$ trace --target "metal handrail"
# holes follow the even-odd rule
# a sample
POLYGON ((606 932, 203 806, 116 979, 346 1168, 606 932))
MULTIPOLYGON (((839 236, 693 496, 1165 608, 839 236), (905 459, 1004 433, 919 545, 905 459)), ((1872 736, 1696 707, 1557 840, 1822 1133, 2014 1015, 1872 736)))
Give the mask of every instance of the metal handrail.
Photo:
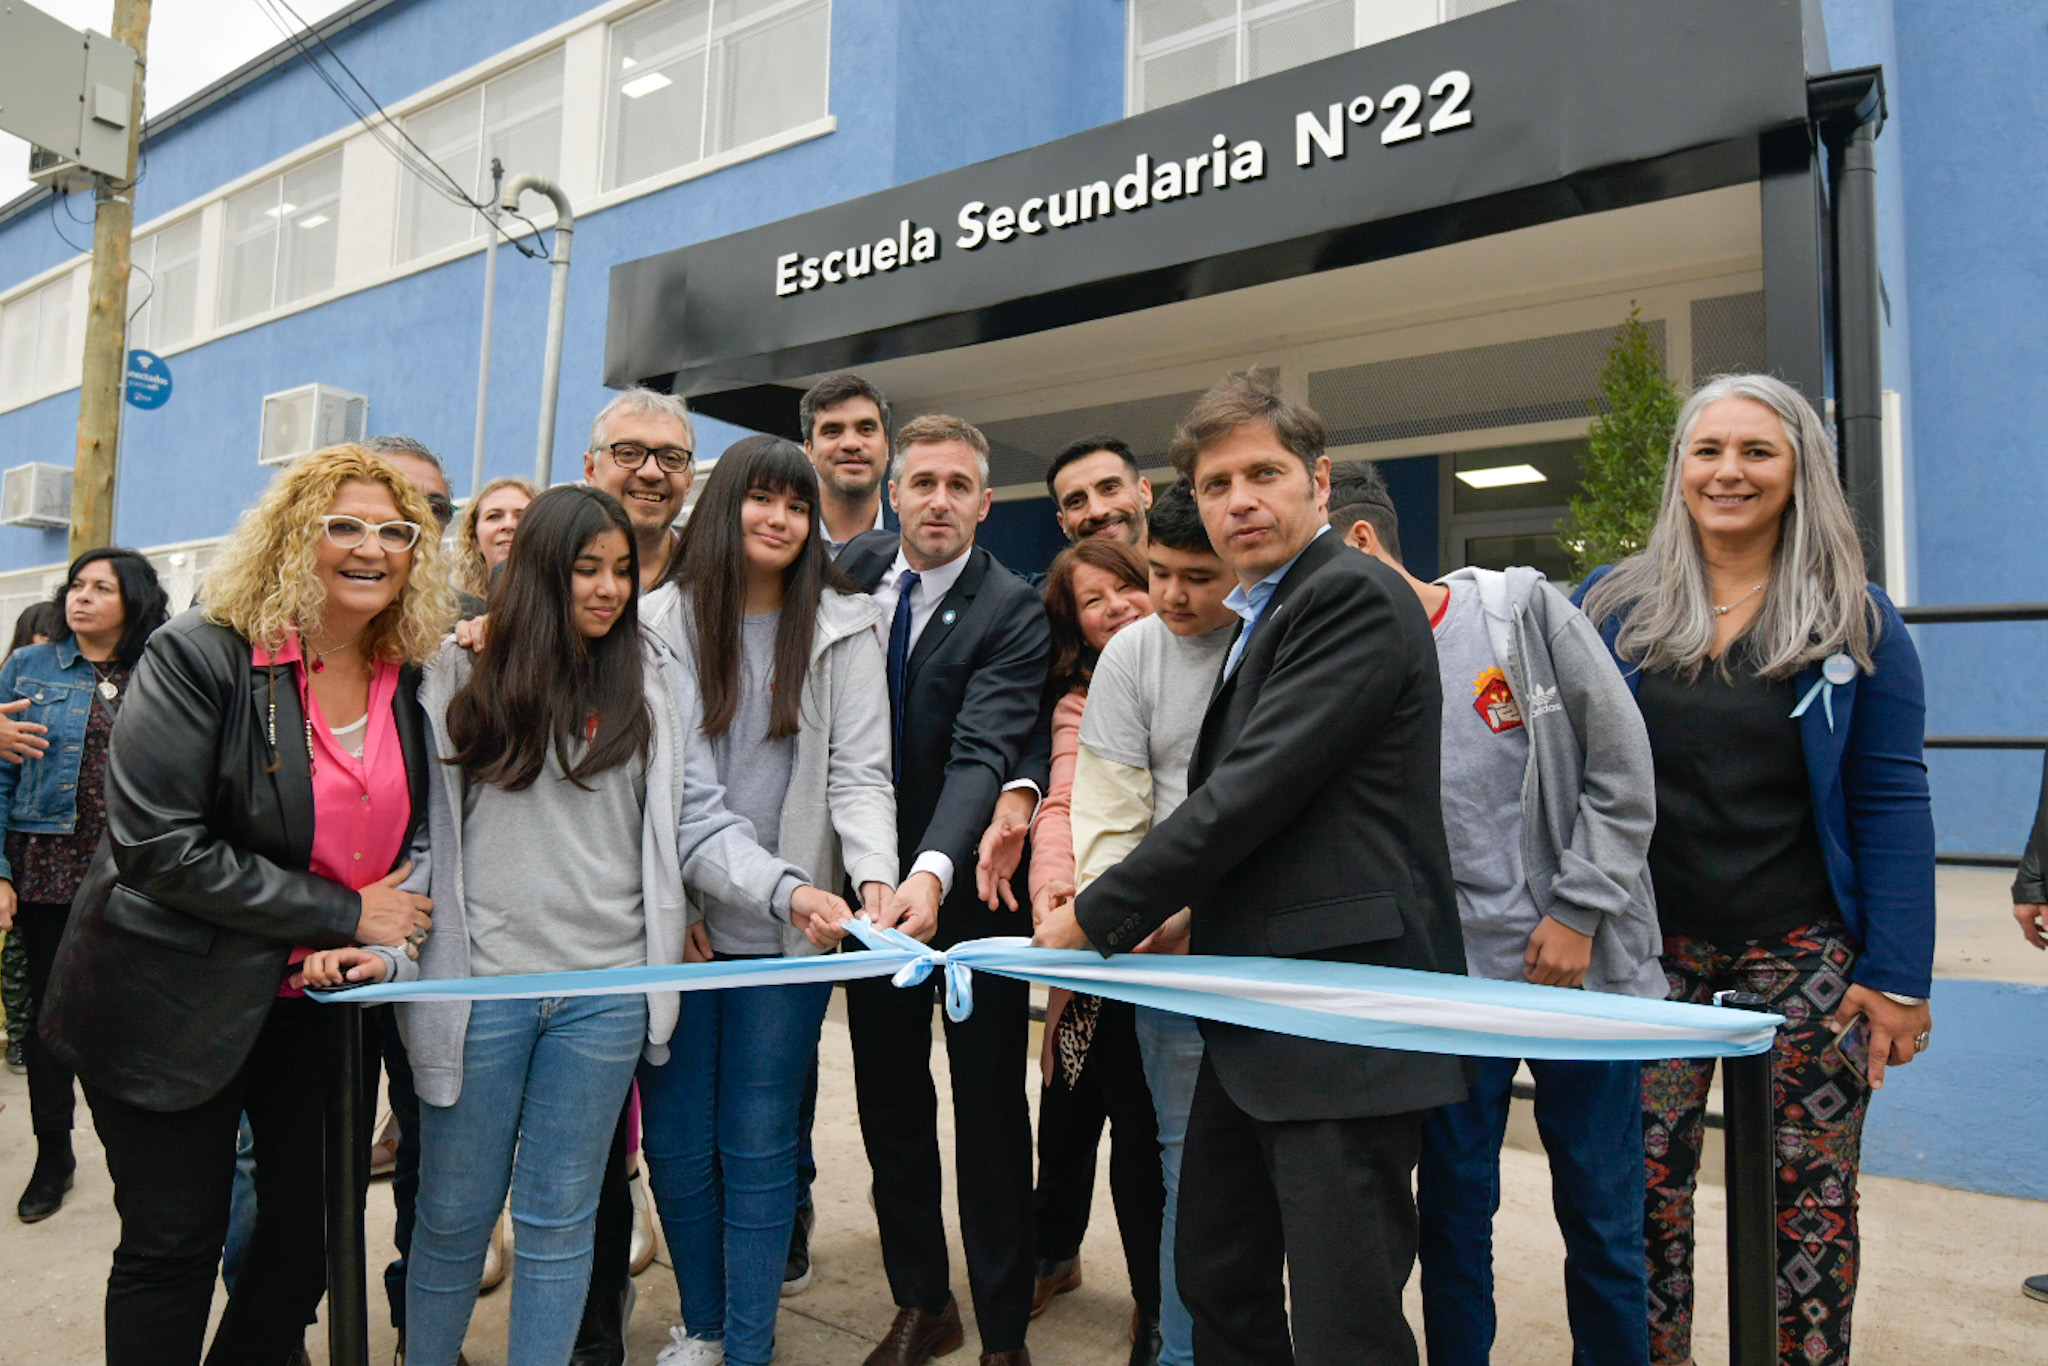
MULTIPOLYGON (((1931 605, 1900 607, 1901 615, 1908 625, 2005 623, 2009 622, 2048 621, 2048 602, 1931 605)), ((2048 736, 1960 734, 1928 734, 1922 740, 1925 749, 2032 751, 2048 749, 2048 736)), ((1936 852, 1936 863, 1954 866, 1994 868, 2016 868, 2021 860, 2018 854, 1936 852)))

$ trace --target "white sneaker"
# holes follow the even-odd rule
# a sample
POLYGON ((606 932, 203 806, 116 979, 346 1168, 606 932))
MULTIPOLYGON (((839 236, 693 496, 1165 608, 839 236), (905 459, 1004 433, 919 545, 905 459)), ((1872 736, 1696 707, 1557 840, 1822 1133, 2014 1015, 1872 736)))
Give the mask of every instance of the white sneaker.
POLYGON ((724 1355, 722 1340, 707 1340, 689 1337, 684 1327, 678 1326, 670 1329, 671 1342, 657 1356, 655 1366, 722 1366, 724 1355))

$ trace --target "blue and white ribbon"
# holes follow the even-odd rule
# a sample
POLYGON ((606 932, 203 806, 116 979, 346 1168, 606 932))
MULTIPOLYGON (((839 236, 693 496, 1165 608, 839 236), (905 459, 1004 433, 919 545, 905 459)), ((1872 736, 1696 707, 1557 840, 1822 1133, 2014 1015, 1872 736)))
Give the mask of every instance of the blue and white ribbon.
POLYGON ((1830 733, 1834 730, 1835 722, 1832 704, 1833 693, 1837 686, 1845 686, 1855 678, 1858 670, 1854 660, 1846 653, 1837 653, 1828 657, 1823 663, 1820 677, 1807 691, 1789 715, 1794 719, 1803 717, 1817 697, 1821 698, 1830 733))
POLYGON ((972 974, 982 972, 1028 980, 1208 1020, 1336 1043, 1465 1056, 1605 1060, 1755 1055, 1769 1050, 1782 1017, 1763 1013, 1367 965, 1316 960, 1178 955, 1121 955, 1107 960, 1094 952, 1038 949, 1020 937, 982 938, 941 950, 856 919, 849 928, 870 951, 785 959, 749 960, 385 984, 308 994, 328 1002, 439 1001, 688 991, 889 977, 900 987, 914 987, 943 970, 948 1016, 963 1021, 973 1010, 972 974))

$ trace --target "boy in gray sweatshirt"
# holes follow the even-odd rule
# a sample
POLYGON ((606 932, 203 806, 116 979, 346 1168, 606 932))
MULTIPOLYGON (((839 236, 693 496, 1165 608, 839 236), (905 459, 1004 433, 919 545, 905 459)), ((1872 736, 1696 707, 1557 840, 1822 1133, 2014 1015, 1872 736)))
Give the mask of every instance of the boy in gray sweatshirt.
MULTIPOLYGON (((1592 624, 1534 569, 1461 569, 1430 585, 1408 576, 1400 560, 1398 519, 1383 479, 1368 462, 1335 466, 1328 505, 1332 531, 1403 572, 1429 613, 1438 646, 1443 698, 1442 802, 1471 976, 1660 998, 1667 994, 1646 859, 1654 822, 1654 772, 1640 713, 1592 624)), ((1565 1290, 1576 1361, 1586 1366, 1645 1366, 1648 1358, 1640 1066, 1634 1062, 1528 1060, 1535 1083, 1535 1119, 1551 1166, 1554 1206, 1566 1247, 1565 1290)), ((1475 1059, 1476 1082, 1467 1101, 1441 1108, 1426 1121, 1418 1179, 1422 1289, 1430 1366, 1485 1366, 1495 1337, 1490 1228, 1500 1197, 1500 1153, 1517 1061, 1475 1059)))

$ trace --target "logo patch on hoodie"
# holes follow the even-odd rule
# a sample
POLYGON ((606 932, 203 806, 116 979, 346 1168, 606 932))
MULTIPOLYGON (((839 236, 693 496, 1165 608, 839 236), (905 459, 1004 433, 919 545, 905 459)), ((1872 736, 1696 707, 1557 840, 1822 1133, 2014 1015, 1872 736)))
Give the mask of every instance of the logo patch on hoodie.
POLYGON ((1481 672, 1474 681, 1475 709, 1493 732, 1498 734, 1524 726, 1523 715, 1501 670, 1497 667, 1491 667, 1481 672))
POLYGON ((1555 687, 1545 688, 1539 684, 1532 688, 1527 714, 1530 718, 1563 711, 1563 706, 1559 698, 1559 690, 1555 687))

